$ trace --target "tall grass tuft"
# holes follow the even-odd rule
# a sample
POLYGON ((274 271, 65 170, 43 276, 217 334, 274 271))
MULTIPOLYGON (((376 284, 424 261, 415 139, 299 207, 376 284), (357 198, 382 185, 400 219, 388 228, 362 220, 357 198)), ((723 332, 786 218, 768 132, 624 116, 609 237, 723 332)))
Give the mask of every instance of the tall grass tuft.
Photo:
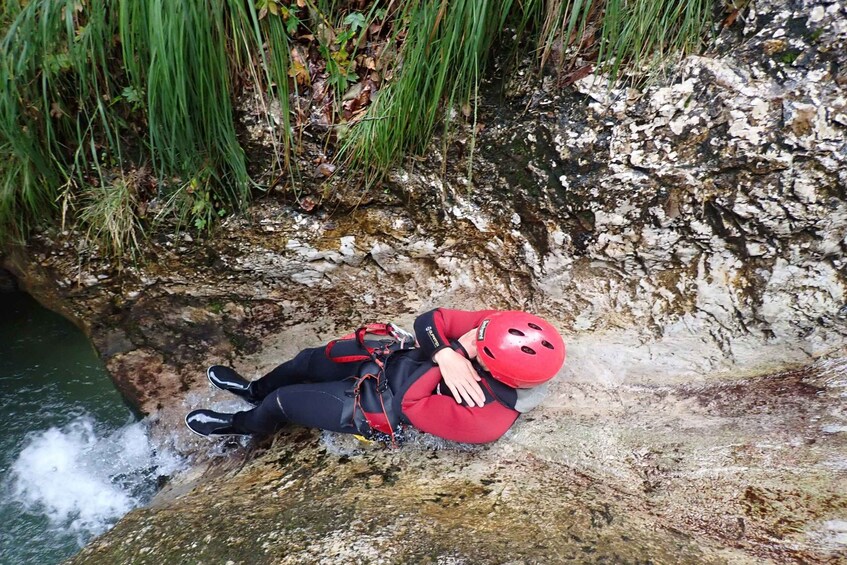
POLYGON ((544 2, 543 17, 539 38, 542 65, 556 48, 566 53, 559 61, 560 67, 580 56, 587 55, 594 59, 599 70, 608 74, 613 83, 626 65, 643 75, 674 56, 687 54, 701 49, 705 35, 711 24, 711 16, 716 4, 711 0, 549 0, 544 2))
POLYGON ((275 132, 281 167, 287 167, 291 136, 288 115, 287 39, 279 21, 260 20, 253 0, 200 0, 193 2, 158 0, 11 0, 0 9, 0 21, 6 24, 0 47, 0 176, 0 238, 21 234, 26 225, 52 214, 59 186, 86 187, 100 181, 110 170, 127 172, 150 161, 158 175, 160 196, 164 199, 185 188, 196 175, 211 172, 215 204, 229 211, 246 202, 252 186, 243 149, 236 133, 233 102, 245 89, 254 93, 266 107, 278 96, 283 123, 278 128, 266 112, 266 119, 275 132))
POLYGON ((142 226, 137 212, 139 203, 134 183, 128 179, 118 179, 106 186, 91 186, 84 190, 82 206, 79 212, 79 219, 86 227, 86 239, 97 245, 108 254, 118 258, 135 257, 140 249, 139 244, 143 237, 142 226))
MULTIPOLYGON (((48 213, 53 206, 57 188, 66 179, 80 173, 80 165, 96 160, 99 152, 93 135, 108 137, 113 126, 104 112, 103 92, 108 93, 109 74, 103 67, 105 46, 109 46, 109 36, 105 29, 103 1, 92 0, 90 14, 82 26, 73 1, 35 1, 7 5, 6 12, 11 21, 0 45, 0 159, 6 164, 2 169, 3 194, 0 217, 15 220, 10 229, 48 213), (68 137, 78 138, 74 152, 68 152, 65 144, 68 137)), ((11 223, 3 222, 0 229, 9 231, 11 223)))
POLYGON ((405 34, 398 78, 382 90, 365 119, 353 129, 344 146, 344 154, 354 165, 380 171, 395 163, 404 153, 421 151, 430 139, 440 119, 445 115, 448 125, 452 114, 466 105, 474 98, 492 46, 509 15, 512 5, 511 0, 498 2, 473 0, 417 0, 406 3, 400 19, 409 22, 406 28, 396 30, 405 34))

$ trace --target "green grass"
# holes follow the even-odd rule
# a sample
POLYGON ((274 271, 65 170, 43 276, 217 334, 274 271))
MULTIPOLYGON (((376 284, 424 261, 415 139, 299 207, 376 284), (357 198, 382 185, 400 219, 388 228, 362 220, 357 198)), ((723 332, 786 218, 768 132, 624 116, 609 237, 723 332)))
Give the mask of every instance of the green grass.
MULTIPOLYGON (((308 123, 295 122, 289 104, 306 96, 293 78, 292 49, 321 54, 323 69, 312 56, 309 80, 326 80, 334 100, 330 132, 312 132, 340 151, 337 160, 376 179, 408 154, 422 152, 438 130, 450 131, 461 120, 475 130, 479 87, 493 52, 505 42, 535 50, 540 69, 550 62, 564 75, 577 64, 591 64, 611 79, 649 71, 681 54, 699 50, 708 29, 714 2, 702 0, 430 0, 356 2, 347 0, 82 0, 7 0, 0 9, 0 170, 0 240, 24 236, 30 226, 56 217, 59 207, 64 217, 84 223, 91 234, 114 252, 121 252, 137 242, 138 226, 126 220, 138 209, 140 198, 159 200, 165 215, 195 229, 207 229, 219 217, 241 207, 256 188, 236 126, 237 100, 256 108, 273 145, 273 160, 256 168, 293 186, 298 178, 293 155, 308 123), (341 106, 348 88, 364 76, 353 60, 367 49, 381 62, 379 89, 372 93, 367 111, 345 119, 341 106), (155 188, 142 194, 124 180, 148 166, 155 173, 155 188), (127 207, 124 214, 69 204, 83 202, 94 192, 104 201, 127 207), (114 224, 136 235, 127 239, 110 230, 114 224), (385 29, 371 37, 371 24, 385 29)), ((473 134, 467 152, 473 155, 473 134)))
MULTIPOLYGON (((702 0, 535 0, 494 2, 467 0, 420 0, 407 2, 401 18, 408 21, 402 54, 403 68, 398 79, 384 88, 365 119, 349 132, 342 151, 353 167, 374 171, 377 177, 406 154, 423 151, 442 119, 446 130, 452 119, 451 114, 463 109, 475 133, 477 116, 476 99, 480 81, 493 46, 507 25, 516 36, 535 30, 540 66, 544 67, 555 47, 565 54, 557 63, 559 72, 584 57, 593 62, 599 72, 608 74, 610 83, 616 81, 624 68, 648 73, 672 57, 700 50, 710 23, 714 2, 702 0)), ((471 179, 471 166, 475 137, 471 134, 467 177, 471 179)))
POLYGON ((402 52, 402 69, 397 79, 382 90, 376 102, 372 105, 367 117, 352 130, 344 146, 344 154, 358 167, 384 171, 406 153, 424 150, 441 119, 448 128, 453 112, 458 112, 474 98, 492 45, 510 13, 512 1, 451 0, 422 0, 407 2, 399 19, 408 21, 402 52))
POLYGON ((139 244, 143 237, 141 221, 138 216, 138 200, 134 183, 126 179, 119 179, 104 185, 87 187, 84 191, 78 217, 86 229, 86 239, 97 246, 107 254, 118 258, 129 257, 134 258, 140 250, 139 244))
POLYGON ((202 171, 210 171, 215 181, 213 201, 231 211, 247 201, 253 185, 247 172, 245 155, 236 133, 232 101, 236 93, 232 78, 238 76, 267 107, 270 99, 279 99, 284 125, 274 129, 280 168, 288 168, 290 147, 286 38, 279 21, 260 21, 252 1, 88 0, 32 0, 26 4, 12 1, 1 14, 7 26, 0 48, 0 157, 0 238, 23 234, 26 226, 53 213, 58 188, 70 184, 81 188, 92 185, 94 180, 150 163, 160 179, 160 197, 169 199, 202 171))
POLYGON ((643 74, 661 63, 666 63, 674 57, 697 51, 702 47, 704 36, 709 27, 715 4, 712 0, 552 0, 545 3, 539 43, 542 62, 547 60, 556 48, 567 53, 557 61, 560 68, 576 61, 580 56, 595 60, 600 71, 607 73, 613 83, 623 68, 627 67, 643 74))

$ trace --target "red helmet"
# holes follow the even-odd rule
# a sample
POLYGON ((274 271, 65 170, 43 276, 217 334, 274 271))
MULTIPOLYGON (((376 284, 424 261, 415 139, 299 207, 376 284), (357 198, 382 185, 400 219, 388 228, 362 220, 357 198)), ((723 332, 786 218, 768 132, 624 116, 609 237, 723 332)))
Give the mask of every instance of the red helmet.
POLYGON ((477 346, 478 356, 496 379, 514 388, 532 387, 551 379, 563 365, 565 358, 565 343, 557 330, 550 324, 537 316, 521 311, 500 311, 493 314, 480 323, 477 334, 477 346))

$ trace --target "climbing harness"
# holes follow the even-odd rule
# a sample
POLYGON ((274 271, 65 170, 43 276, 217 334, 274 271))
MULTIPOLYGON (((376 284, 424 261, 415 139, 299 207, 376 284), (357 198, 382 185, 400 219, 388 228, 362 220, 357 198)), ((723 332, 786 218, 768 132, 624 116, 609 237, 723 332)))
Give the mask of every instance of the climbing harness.
POLYGON ((347 395, 353 401, 345 404, 342 416, 344 422, 352 422, 361 435, 368 440, 386 441, 393 447, 397 447, 401 439, 400 416, 394 408, 393 397, 385 370, 387 361, 393 352, 415 348, 415 339, 413 335, 393 324, 373 323, 360 327, 354 332, 328 343, 325 352, 326 358, 339 363, 365 362, 347 395), (333 356, 332 351, 340 343, 354 340, 358 347, 355 352, 333 356), (366 339, 375 335, 377 339, 366 339))

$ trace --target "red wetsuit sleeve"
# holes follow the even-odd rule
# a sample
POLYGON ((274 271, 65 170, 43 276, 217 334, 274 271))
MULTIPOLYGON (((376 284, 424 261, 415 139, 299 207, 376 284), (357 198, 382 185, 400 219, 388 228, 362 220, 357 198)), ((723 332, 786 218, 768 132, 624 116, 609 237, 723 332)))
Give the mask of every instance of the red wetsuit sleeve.
POLYGON ((425 432, 453 441, 471 443, 485 443, 497 440, 510 428, 520 414, 516 411, 512 410, 495 401, 480 407, 468 407, 457 403, 452 396, 432 394, 441 377, 440 369, 433 367, 418 379, 408 390, 404 396, 402 403, 403 412, 413 426, 425 432))
POLYGON ((496 311, 494 310, 470 311, 443 309, 439 308, 418 316, 414 324, 415 331, 419 346, 426 356, 431 357, 436 351, 449 346, 451 341, 456 340, 469 331, 477 327, 487 317, 496 311))

